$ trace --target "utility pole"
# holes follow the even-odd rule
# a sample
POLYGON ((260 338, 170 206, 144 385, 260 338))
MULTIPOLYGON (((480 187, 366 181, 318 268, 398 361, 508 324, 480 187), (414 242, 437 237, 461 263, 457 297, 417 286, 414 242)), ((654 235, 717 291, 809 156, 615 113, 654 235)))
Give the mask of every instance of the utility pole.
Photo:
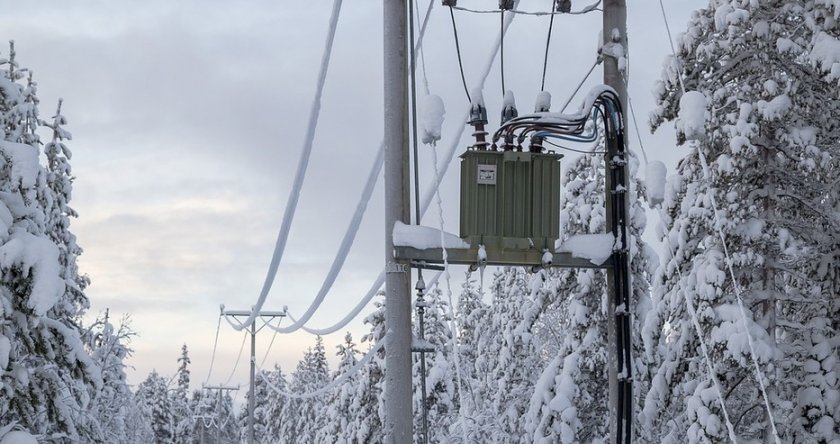
POLYGON ((239 386, 228 386, 221 385, 217 386, 203 386, 204 389, 211 390, 218 390, 217 422, 217 434, 216 438, 217 442, 220 442, 222 433, 222 421, 223 417, 222 412, 222 408, 223 392, 228 391, 235 391, 239 390, 239 386))
MULTIPOLYGON (((256 327, 256 318, 268 319, 267 323, 277 317, 284 317, 288 314, 285 309, 282 311, 260 311, 254 319, 249 327, 249 332, 251 336, 250 359, 249 389, 248 410, 248 442, 251 444, 256 444, 255 433, 254 411, 255 409, 255 369, 256 335, 264 326, 264 325, 259 328, 256 327)), ((231 317, 235 319, 239 317, 249 318, 252 312, 248 310, 225 310, 223 304, 220 308, 221 316, 231 317)))
MULTIPOLYGON (((632 402, 632 398, 628 401, 627 396, 632 397, 632 390, 627 379, 633 380, 629 362, 625 362, 623 375, 619 375, 617 369, 624 347, 629 345, 630 337, 622 334, 622 327, 616 314, 616 301, 620 291, 616 278, 617 268, 627 265, 616 262, 626 262, 626 255, 614 255, 616 264, 607 270, 608 301, 607 305, 609 368, 610 441, 617 444, 629 443, 632 439, 632 418, 625 418, 620 414, 626 402, 632 402)), ((628 51, 626 29, 626 0, 603 0, 603 46, 620 44, 624 49, 625 58, 628 51)), ((604 83, 617 91, 623 112, 627 111, 627 91, 624 77, 620 71, 617 57, 604 57, 604 83)), ((626 224, 627 221, 615 220, 612 198, 606 200, 606 222, 608 232, 612 232, 620 224, 626 224)), ((626 168, 626 165, 614 165, 611 153, 605 156, 606 179, 605 188, 608 194, 614 187, 611 168, 626 168)), ((630 310, 625 304, 624 310, 630 310)), ((622 184, 626 189, 627 183, 622 184)))
POLYGON ((408 260, 397 260, 394 255, 392 231, 396 222, 410 223, 409 208, 408 92, 407 81, 408 77, 407 0, 383 0, 384 76, 384 140, 386 145, 384 162, 385 202, 386 317, 385 354, 386 397, 385 404, 385 431, 387 444, 399 444, 412 442, 413 413, 412 408, 411 321, 410 271, 408 260))

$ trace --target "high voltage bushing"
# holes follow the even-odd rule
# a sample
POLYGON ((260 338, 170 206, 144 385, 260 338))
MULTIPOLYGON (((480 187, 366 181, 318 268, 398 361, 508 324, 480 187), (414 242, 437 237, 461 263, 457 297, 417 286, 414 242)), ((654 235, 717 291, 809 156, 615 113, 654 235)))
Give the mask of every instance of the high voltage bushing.
POLYGON ((470 117, 468 124, 474 127, 474 131, 473 136, 476 142, 473 147, 478 150, 486 150, 489 144, 486 140, 487 132, 484 127, 488 122, 486 108, 480 102, 471 104, 470 117))
MULTIPOLYGON (((503 124, 514 118, 518 117, 518 111, 516 107, 514 95, 511 91, 506 91, 503 102, 503 106, 501 114, 501 124, 503 124)), ((504 142, 502 147, 504 151, 512 151, 514 148, 513 137, 512 134, 509 136, 505 135, 504 142)), ((521 145, 516 147, 518 151, 522 151, 521 145)))

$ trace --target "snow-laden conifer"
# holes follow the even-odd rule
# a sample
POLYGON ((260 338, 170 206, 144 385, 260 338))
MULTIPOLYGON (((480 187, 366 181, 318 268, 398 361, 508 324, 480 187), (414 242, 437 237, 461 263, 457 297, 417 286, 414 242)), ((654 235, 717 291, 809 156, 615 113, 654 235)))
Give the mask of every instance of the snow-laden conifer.
POLYGON ((181 348, 181 353, 177 360, 178 366, 176 374, 176 385, 175 389, 171 391, 171 401, 172 407, 174 435, 173 442, 177 444, 190 443, 192 438, 193 419, 189 404, 190 384, 190 373, 189 366, 191 362, 189 356, 187 345, 183 344, 181 348))
POLYGON ((348 433, 351 416, 351 410, 358 383, 358 373, 348 373, 357 364, 359 357, 359 352, 351 334, 348 331, 345 335, 344 342, 336 346, 339 360, 338 367, 332 376, 333 380, 343 375, 350 374, 342 383, 337 385, 326 395, 324 400, 325 408, 323 423, 323 427, 316 430, 315 442, 327 444, 340 443, 349 443, 353 442, 348 433))
POLYGON ((138 403, 148 416, 146 419, 150 425, 154 436, 155 443, 168 443, 172 442, 174 435, 172 408, 167 388, 167 379, 160 375, 157 371, 153 370, 144 381, 139 384, 135 395, 138 403))
MULTIPOLYGON (((534 386, 526 419, 528 438, 539 443, 606 442, 609 431, 608 379, 609 365, 607 343, 607 323, 606 308, 608 291, 605 271, 592 269, 562 269, 553 271, 547 275, 544 313, 537 323, 535 332, 545 344, 542 348, 547 362, 534 386)), ((606 232, 604 159, 602 155, 586 154, 569 161, 564 173, 561 215, 561 235, 563 240, 578 234, 597 234, 606 232)), ((631 264, 632 310, 635 319, 649 307, 648 297, 650 262, 655 256, 640 238, 646 224, 642 202, 643 184, 634 178, 629 184, 627 194, 629 205, 629 256, 631 264)), ((635 390, 645 386, 644 363, 638 347, 633 347, 636 359, 635 390)), ((631 154, 628 158, 629 177, 637 178, 638 160, 631 154)), ((636 335, 633 339, 634 346, 641 342, 636 335)), ((632 331, 639 332, 635 323, 632 331)))
MULTIPOLYGON (((79 317, 88 304, 84 295, 68 290, 67 282, 78 277, 65 273, 62 258, 75 263, 76 250, 63 257, 49 220, 56 192, 48 184, 48 170, 39 164, 39 151, 37 86, 30 72, 18 66, 13 50, 8 59, 0 61, 0 125, 2 129, 0 140, 0 358, 0 381, 4 395, 0 397, 0 423, 17 422, 31 432, 48 438, 78 440, 92 435, 97 427, 90 417, 91 400, 102 386, 100 369, 88 354, 82 341, 79 317), (25 77, 26 84, 19 83, 25 77)), ((62 236, 69 236, 68 225, 64 224, 62 236)))
POLYGON ((654 312, 648 322, 648 351, 659 365, 645 403, 645 439, 664 442, 703 442, 729 439, 724 413, 728 414, 737 440, 772 440, 777 431, 781 442, 831 442, 839 439, 836 330, 838 233, 838 122, 840 103, 837 99, 836 53, 828 49, 840 47, 836 2, 750 1, 715 0, 692 16, 687 32, 679 38, 677 60, 670 59, 656 90, 658 106, 651 119, 655 128, 667 121, 677 121, 679 143, 687 142, 686 154, 669 183, 664 204, 666 219, 662 236, 668 251, 654 289, 654 312), (714 372, 711 376, 702 357, 697 356, 701 340, 707 344, 714 372), (696 307, 701 339, 689 315, 687 302, 696 307), (689 94, 683 95, 680 80, 689 94))
POLYGON ((258 375, 255 383, 256 389, 255 408, 254 412, 255 420, 255 434, 259 443, 268 444, 280 441, 280 434, 281 422, 285 417, 284 408, 287 404, 287 398, 278 395, 270 388, 269 384, 281 391, 288 391, 286 378, 279 366, 275 366, 271 371, 261 370, 262 376, 258 375))
POLYGON ((130 326, 128 318, 124 317, 117 326, 112 323, 107 309, 104 314, 96 319, 87 329, 83 338, 92 358, 102 370, 102 386, 90 406, 90 433, 82 439, 91 442, 135 442, 142 437, 149 437, 152 431, 147 422, 137 420, 142 413, 135 402, 134 395, 128 385, 126 378, 126 360, 132 353, 129 343, 136 334, 130 326))
MULTIPOLYGON (((351 408, 351 416, 346 434, 349 442, 383 443, 385 434, 384 428, 385 349, 383 345, 369 362, 360 369, 359 381, 351 408)), ((375 310, 363 320, 369 327, 369 331, 361 338, 362 350, 366 351, 385 338, 385 305, 379 301, 374 301, 375 310)))
MULTIPOLYGON (((281 426, 281 441, 286 442, 314 442, 317 431, 324 425, 323 411, 326 403, 321 396, 304 398, 292 398, 288 400, 287 408, 285 408, 281 426)), ((314 348, 307 349, 302 360, 298 364, 289 386, 290 392, 299 395, 303 395, 317 391, 329 383, 330 378, 327 360, 322 338, 318 335, 314 348)))

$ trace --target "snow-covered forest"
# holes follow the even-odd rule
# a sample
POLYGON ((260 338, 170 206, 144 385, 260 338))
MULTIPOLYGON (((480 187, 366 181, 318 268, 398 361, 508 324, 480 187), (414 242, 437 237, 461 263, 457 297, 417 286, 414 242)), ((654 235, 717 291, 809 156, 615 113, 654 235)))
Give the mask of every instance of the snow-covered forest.
MULTIPOLYGON (((634 149, 629 163, 630 239, 635 440, 646 443, 840 443, 840 65, 840 3, 836 0, 710 0, 706 8, 696 11, 675 41, 675 56, 664 60, 661 78, 652 86, 657 102, 648 122, 651 132, 665 125, 677 127, 675 144, 686 154, 665 180, 661 164, 634 149), (661 246, 648 245, 641 235, 653 231, 661 246)), ((379 294, 364 317, 365 334, 356 338, 349 332, 333 351, 317 335, 294 369, 268 363, 257 373, 255 391, 202 389, 192 372, 188 345, 172 344, 172 367, 153 371, 134 387, 126 379, 134 331, 128 316, 89 312, 88 277, 76 263, 82 252, 72 231, 72 146, 71 127, 61 105, 40 103, 37 80, 13 46, 0 54, 0 384, 0 444, 26 442, 169 443, 231 443, 248 441, 248 401, 253 397, 257 443, 380 443, 385 438, 385 304, 379 294)), ((610 421, 608 400, 607 284, 604 270, 508 267, 466 273, 450 299, 442 279, 428 286, 422 298, 424 366, 414 352, 414 443, 608 443, 610 421)), ((606 232, 604 156, 597 151, 563 161, 560 238, 606 232)))

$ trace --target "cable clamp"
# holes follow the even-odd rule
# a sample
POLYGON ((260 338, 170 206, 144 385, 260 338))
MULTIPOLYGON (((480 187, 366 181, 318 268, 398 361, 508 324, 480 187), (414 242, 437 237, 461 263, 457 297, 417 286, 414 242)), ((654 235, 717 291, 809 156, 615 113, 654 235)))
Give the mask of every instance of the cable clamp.
POLYGON ((627 160, 621 155, 615 155, 610 161, 610 165, 611 169, 613 169, 627 165, 627 160))

